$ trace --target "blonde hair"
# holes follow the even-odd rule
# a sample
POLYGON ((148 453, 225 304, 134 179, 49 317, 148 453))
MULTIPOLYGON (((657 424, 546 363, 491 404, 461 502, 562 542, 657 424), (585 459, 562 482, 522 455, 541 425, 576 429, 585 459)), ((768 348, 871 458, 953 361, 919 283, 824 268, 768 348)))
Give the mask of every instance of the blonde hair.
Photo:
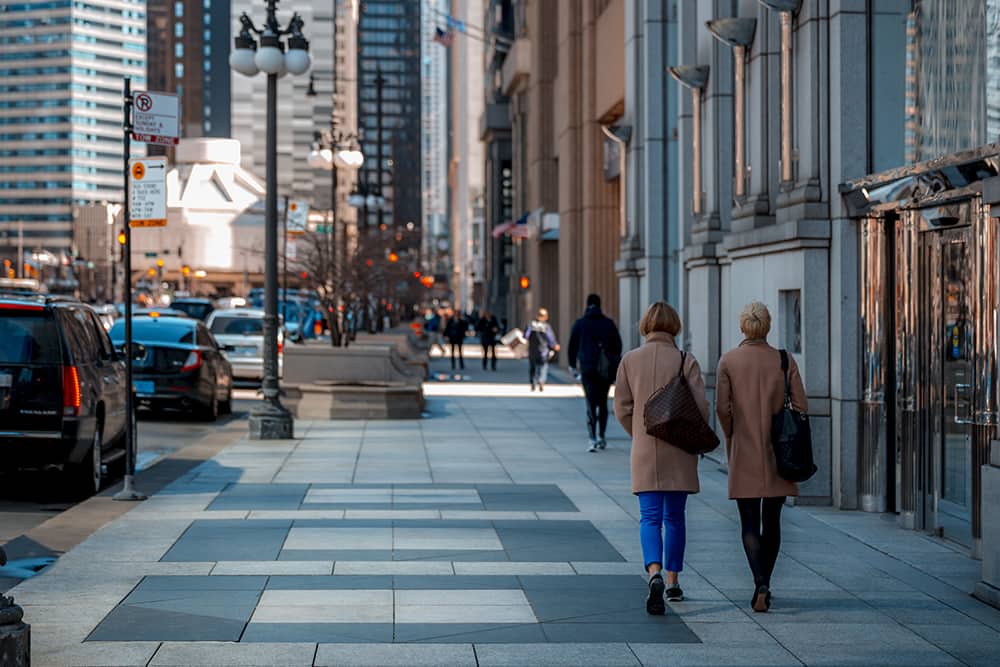
POLYGON ((547 318, 549 314, 546 308, 539 308, 536 315, 539 319, 543 318, 547 318))
POLYGON ((771 315, 766 305, 760 302, 750 302, 742 311, 739 317, 739 324, 741 332, 745 335, 747 339, 765 339, 770 331, 771 325, 771 315))
POLYGON ((675 336, 681 331, 682 326, 680 317, 674 308, 665 302, 659 301, 650 305, 640 321, 639 328, 640 334, 645 337, 654 332, 665 332, 675 336))

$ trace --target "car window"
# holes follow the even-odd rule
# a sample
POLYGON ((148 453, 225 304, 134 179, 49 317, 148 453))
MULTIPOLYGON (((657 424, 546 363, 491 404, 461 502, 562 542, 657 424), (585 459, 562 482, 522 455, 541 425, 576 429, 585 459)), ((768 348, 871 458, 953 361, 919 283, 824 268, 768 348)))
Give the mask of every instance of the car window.
POLYGON ((100 359, 106 361, 110 360, 114 357, 113 348, 105 330, 96 314, 90 312, 91 329, 93 336, 97 343, 97 349, 100 359))
MULTIPOLYGON (((194 320, 175 318, 151 318, 139 317, 133 319, 133 341, 157 341, 171 343, 193 344, 195 340, 194 320)), ((112 340, 117 344, 124 340, 124 321, 120 320, 114 325, 109 333, 112 340)))
POLYGON ((29 310, 3 309, 0 318, 0 363, 45 363, 60 364, 62 356, 58 328, 53 325, 51 315, 45 311, 33 309, 29 310))
POLYGON ((86 310, 78 308, 63 308, 56 310, 60 315, 66 337, 69 342, 74 363, 81 364, 88 364, 95 363, 98 359, 98 342, 93 334, 89 314, 86 310))
POLYGON ((210 347, 217 347, 216 341, 206 327, 200 324, 197 327, 197 344, 201 346, 210 347))
POLYGON ((255 336, 263 334, 263 322, 262 318, 249 317, 215 317, 211 326, 211 330, 214 334, 255 336))
POLYGON ((214 307, 210 304, 195 302, 175 302, 171 304, 171 308, 185 313, 191 317, 202 320, 210 314, 214 307))

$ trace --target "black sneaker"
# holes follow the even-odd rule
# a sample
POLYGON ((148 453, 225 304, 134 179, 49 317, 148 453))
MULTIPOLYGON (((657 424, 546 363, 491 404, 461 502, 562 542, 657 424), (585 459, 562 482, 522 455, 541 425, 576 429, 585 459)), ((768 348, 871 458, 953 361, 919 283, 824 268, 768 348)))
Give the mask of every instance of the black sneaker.
POLYGON ((678 584, 672 584, 666 591, 666 597, 667 601, 672 602, 679 602, 684 600, 684 596, 682 590, 678 584))
POLYGON ((646 603, 647 613, 653 615, 665 615, 665 610, 664 593, 665 585, 661 575, 653 575, 649 581, 649 592, 646 603))

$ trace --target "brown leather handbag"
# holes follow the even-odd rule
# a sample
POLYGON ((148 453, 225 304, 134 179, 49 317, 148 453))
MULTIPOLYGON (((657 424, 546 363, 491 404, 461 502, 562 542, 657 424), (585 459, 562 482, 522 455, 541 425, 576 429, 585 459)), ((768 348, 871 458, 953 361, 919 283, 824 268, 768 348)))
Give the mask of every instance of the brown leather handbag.
POLYGON ((644 426, 647 434, 692 454, 703 454, 714 450, 719 444, 719 439, 702 415, 685 376, 686 354, 681 350, 681 365, 678 374, 667 384, 656 391, 647 399, 644 409, 644 426))

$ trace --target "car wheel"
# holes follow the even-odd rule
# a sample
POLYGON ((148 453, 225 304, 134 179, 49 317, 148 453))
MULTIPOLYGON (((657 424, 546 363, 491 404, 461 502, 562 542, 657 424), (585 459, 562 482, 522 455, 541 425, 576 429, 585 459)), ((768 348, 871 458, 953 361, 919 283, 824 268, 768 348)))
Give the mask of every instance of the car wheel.
POLYGON ((219 415, 219 402, 217 396, 217 390, 213 388, 209 404, 203 407, 203 418, 205 421, 212 422, 216 421, 219 415))
POLYGON ((232 414, 232 390, 231 386, 227 392, 227 396, 225 400, 220 404, 219 409, 219 413, 226 415, 232 414))
POLYGON ((87 455, 80 463, 73 466, 70 471, 72 478, 72 487, 78 497, 85 498, 99 493, 103 484, 102 463, 102 426, 98 425, 95 430, 92 444, 87 455))

